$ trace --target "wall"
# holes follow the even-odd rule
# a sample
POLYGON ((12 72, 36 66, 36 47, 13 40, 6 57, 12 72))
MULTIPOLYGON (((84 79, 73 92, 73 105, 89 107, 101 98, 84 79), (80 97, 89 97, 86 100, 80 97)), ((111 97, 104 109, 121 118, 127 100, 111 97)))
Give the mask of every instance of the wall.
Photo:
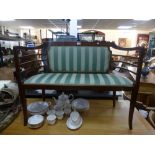
MULTIPOLYGON (((130 45, 130 47, 135 47, 137 42, 137 35, 140 34, 149 34, 149 31, 145 31, 131 30, 111 30, 103 29, 101 30, 97 29, 100 31, 105 33, 105 40, 108 41, 114 41, 118 46, 118 39, 121 38, 127 38, 130 45)), ((113 53, 118 54, 124 54, 122 53, 121 53, 117 50, 113 50, 113 53)), ((79 32, 87 31, 89 29, 81 29, 79 32)), ((125 54, 128 52, 124 53, 125 54)))

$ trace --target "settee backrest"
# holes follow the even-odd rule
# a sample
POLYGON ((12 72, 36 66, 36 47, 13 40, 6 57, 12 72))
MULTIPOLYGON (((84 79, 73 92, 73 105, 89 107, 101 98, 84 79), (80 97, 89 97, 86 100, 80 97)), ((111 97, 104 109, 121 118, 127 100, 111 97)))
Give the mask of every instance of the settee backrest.
POLYGON ((109 70, 111 56, 109 55, 111 54, 109 49, 108 47, 98 46, 54 46, 50 46, 47 51, 48 61, 49 70, 52 72, 74 72, 83 73, 81 72, 88 73, 100 73, 98 72, 107 73, 109 70))

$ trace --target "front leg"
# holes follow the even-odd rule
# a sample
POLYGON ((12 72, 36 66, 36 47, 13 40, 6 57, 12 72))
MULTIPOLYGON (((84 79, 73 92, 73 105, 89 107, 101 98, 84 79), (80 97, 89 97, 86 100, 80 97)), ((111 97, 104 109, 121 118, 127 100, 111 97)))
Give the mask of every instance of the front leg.
POLYGON ((24 122, 24 127, 25 125, 26 127, 28 118, 27 113, 27 106, 25 93, 25 89, 23 88, 21 88, 19 92, 20 97, 20 101, 22 105, 23 114, 24 122))
POLYGON ((132 130, 132 125, 134 110, 135 106, 137 97, 137 93, 133 88, 131 95, 130 105, 129 110, 129 129, 132 130))

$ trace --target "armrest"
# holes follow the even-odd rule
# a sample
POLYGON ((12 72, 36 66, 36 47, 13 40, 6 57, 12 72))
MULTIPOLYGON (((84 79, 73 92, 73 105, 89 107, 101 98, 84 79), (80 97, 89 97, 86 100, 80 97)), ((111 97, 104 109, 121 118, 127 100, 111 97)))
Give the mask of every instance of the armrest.
POLYGON ((146 95, 152 95, 154 93, 150 92, 139 92, 139 94, 146 95))
POLYGON ((15 48, 14 46, 14 51, 15 67, 16 69, 15 73, 16 77, 18 83, 22 83, 24 79, 36 74, 39 73, 40 68, 42 68, 43 67, 42 62, 41 51, 40 53, 41 46, 36 47, 32 48, 30 48, 17 46, 15 48))
POLYGON ((151 110, 155 111, 155 107, 148 107, 145 109, 150 110, 151 110))

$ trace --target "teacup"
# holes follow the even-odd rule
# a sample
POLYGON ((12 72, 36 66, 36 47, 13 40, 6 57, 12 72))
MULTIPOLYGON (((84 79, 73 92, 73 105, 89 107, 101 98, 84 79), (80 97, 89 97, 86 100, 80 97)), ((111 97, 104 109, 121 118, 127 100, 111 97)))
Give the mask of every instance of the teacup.
POLYGON ((71 108, 65 108, 64 111, 65 114, 68 115, 71 113, 71 108))
POLYGON ((63 106, 59 105, 55 105, 54 108, 55 111, 62 111, 63 110, 63 106))
POLYGON ((48 110, 46 113, 47 115, 54 114, 55 114, 55 110, 53 108, 52 110, 48 110))
POLYGON ((56 111, 55 113, 57 118, 60 120, 61 119, 63 119, 64 111, 56 111))
POLYGON ((47 118, 48 124, 52 125, 55 124, 56 120, 56 116, 53 114, 51 114, 47 116, 47 118))

